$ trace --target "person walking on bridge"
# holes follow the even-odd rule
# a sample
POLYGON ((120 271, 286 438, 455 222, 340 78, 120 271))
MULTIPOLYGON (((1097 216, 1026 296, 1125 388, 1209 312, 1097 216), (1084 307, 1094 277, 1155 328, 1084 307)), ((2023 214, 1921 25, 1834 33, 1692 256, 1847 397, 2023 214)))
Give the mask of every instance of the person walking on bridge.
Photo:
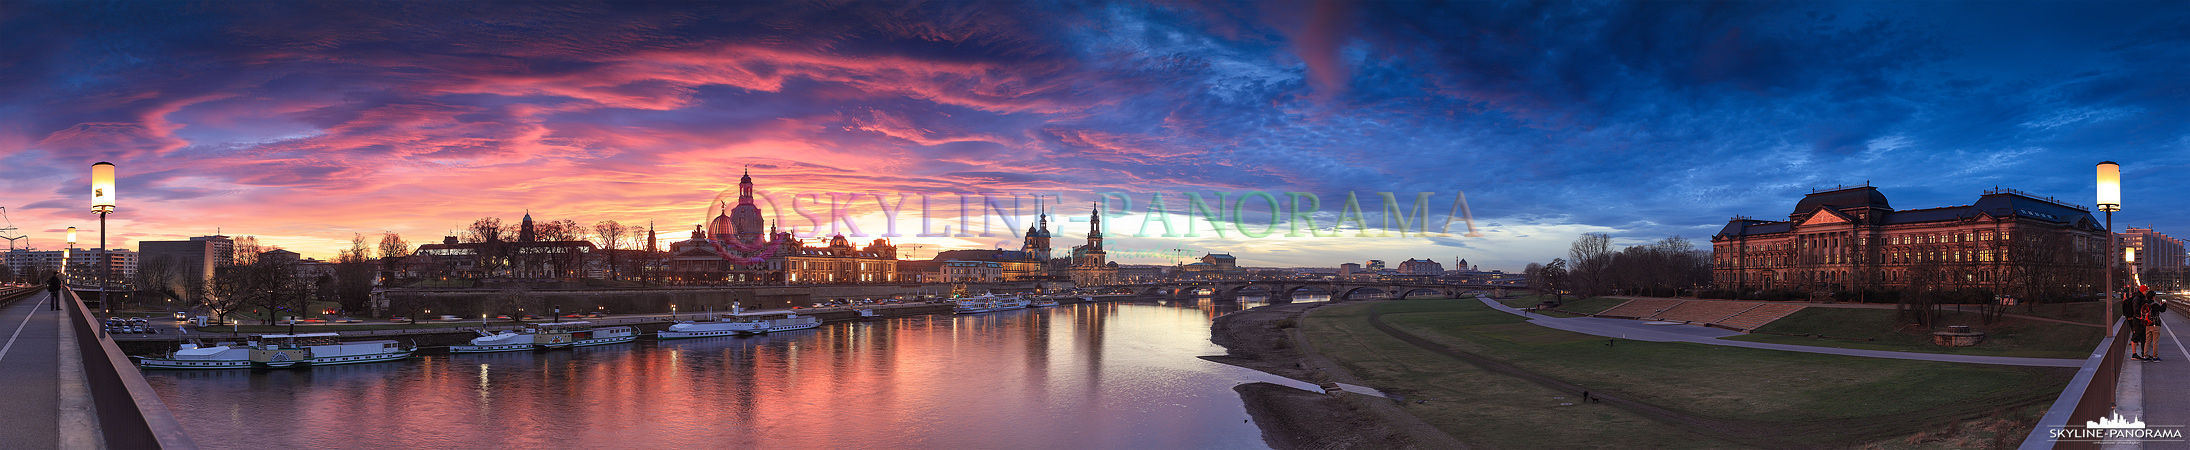
POLYGON ((2165 303, 2159 300, 2148 286, 2139 286, 2144 297, 2145 329, 2146 335, 2145 340, 2147 361, 2152 362, 2163 361, 2156 348, 2159 342, 2160 328, 2165 310, 2165 303))
POLYGON ((63 284, 60 275, 56 274, 48 279, 48 289, 52 302, 51 310, 59 311, 61 299, 58 295, 63 288, 63 284))
POLYGON ((2145 298, 2134 289, 2125 289, 2124 300, 2121 313, 2123 325, 2122 330, 2129 342, 2130 358, 2147 362, 2148 346, 2146 331, 2147 326, 2145 298))

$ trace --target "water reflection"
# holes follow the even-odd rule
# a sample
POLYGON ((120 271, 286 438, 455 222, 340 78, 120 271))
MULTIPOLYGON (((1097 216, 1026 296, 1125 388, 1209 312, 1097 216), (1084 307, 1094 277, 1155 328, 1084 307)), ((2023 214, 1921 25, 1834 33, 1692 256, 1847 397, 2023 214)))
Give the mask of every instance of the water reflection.
POLYGON ((149 371, 146 376, 204 448, 792 448, 1264 448, 1231 387, 1246 381, 1273 381, 1276 377, 1195 358, 1223 352, 1207 340, 1209 319, 1260 303, 1199 300, 1085 304, 964 316, 937 315, 843 324, 767 336, 654 341, 538 353, 435 355, 402 362, 277 371, 149 371))

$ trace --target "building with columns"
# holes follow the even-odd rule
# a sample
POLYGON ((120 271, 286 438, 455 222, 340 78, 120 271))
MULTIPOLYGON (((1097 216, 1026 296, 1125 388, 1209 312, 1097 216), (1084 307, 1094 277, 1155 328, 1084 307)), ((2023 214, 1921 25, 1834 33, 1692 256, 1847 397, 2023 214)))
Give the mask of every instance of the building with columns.
POLYGON ((2106 233, 2085 207, 2009 189, 1988 190, 1970 205, 1896 211, 1877 188, 1865 185, 1814 191, 1800 200, 1785 221, 1735 217, 1713 236, 1713 286, 1720 289, 1753 290, 1787 289, 1822 292, 1888 289, 1947 290, 1981 289, 2000 294, 2052 297, 2097 293, 2105 265, 2106 233))

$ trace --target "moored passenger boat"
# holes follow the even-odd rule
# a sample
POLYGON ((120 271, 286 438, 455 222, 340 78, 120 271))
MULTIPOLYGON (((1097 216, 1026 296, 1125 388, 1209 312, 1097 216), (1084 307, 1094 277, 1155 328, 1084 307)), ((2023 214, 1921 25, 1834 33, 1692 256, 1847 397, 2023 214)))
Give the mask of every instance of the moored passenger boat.
POLYGON ((338 333, 311 333, 291 335, 263 335, 243 345, 219 345, 204 347, 191 344, 165 358, 138 357, 138 365, 148 369, 222 369, 245 368, 288 368, 390 361, 405 359, 412 355, 414 349, 404 348, 391 340, 356 341, 346 342, 337 341, 338 333))
POLYGON ((727 336, 741 334, 754 334, 752 330, 759 330, 763 328, 764 324, 746 321, 723 320, 719 317, 711 321, 681 322, 671 325, 668 330, 661 331, 656 333, 657 340, 727 336))
POLYGON ((479 353, 541 350, 631 342, 637 338, 636 331, 629 327, 596 327, 587 321, 532 324, 527 329, 489 334, 479 330, 481 336, 471 340, 469 345, 450 345, 450 353, 479 353))
POLYGON ((783 318, 765 319, 754 320, 753 323, 764 324, 745 334, 759 334, 772 332, 789 331, 819 327, 823 323, 820 319, 809 316, 800 316, 796 314, 790 314, 783 318))

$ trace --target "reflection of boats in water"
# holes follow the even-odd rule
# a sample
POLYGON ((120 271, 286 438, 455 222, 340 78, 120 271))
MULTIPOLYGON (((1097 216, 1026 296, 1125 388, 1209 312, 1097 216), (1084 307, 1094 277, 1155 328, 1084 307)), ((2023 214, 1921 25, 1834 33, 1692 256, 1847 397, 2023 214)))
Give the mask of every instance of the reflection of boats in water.
POLYGON ((206 346, 190 343, 163 358, 137 357, 139 366, 148 369, 224 369, 247 368, 286 368, 393 361, 408 358, 414 349, 401 348, 394 340, 383 340, 343 342, 336 340, 338 333, 311 333, 291 335, 262 335, 242 345, 227 343, 206 346))
POLYGON ((453 353, 482 353, 552 349, 622 343, 635 341, 638 335, 633 328, 625 326, 596 327, 586 321, 531 324, 526 329, 489 334, 482 330, 479 337, 472 339, 469 345, 452 345, 449 350, 453 353))

